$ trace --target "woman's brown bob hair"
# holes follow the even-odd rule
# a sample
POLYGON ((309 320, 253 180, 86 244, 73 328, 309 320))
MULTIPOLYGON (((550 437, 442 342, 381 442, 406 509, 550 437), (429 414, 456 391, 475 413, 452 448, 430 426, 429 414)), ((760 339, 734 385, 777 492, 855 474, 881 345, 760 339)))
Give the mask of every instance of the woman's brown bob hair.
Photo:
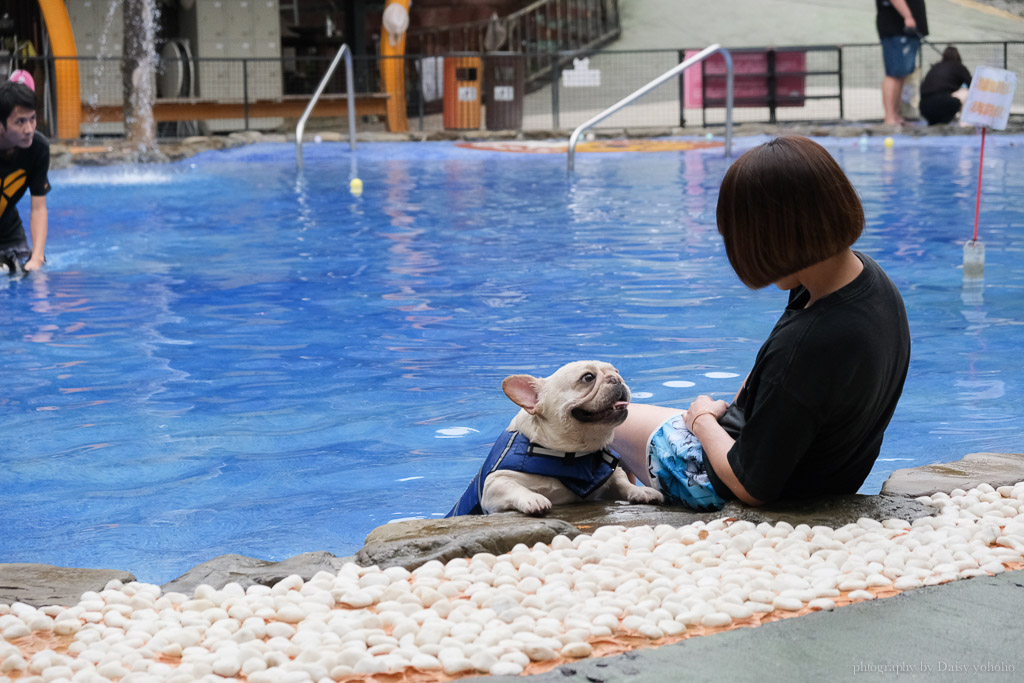
POLYGON ((805 137, 783 136, 772 140, 748 151, 732 164, 722 181, 717 207, 717 223, 731 265, 742 282, 752 289, 758 289, 831 257, 852 245, 861 234, 864 224, 864 212, 856 191, 838 164, 822 146, 805 137))

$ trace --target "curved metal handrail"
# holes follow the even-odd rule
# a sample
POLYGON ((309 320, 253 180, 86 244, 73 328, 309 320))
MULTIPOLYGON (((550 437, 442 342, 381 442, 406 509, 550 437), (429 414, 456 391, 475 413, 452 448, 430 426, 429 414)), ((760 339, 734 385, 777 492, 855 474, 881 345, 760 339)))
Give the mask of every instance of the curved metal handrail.
POLYGON ((355 125, 355 115, 353 81, 353 72, 351 51, 347 44, 342 44, 337 54, 328 69, 298 122, 296 129, 296 144, 297 164, 301 169, 303 165, 302 141, 305 124, 339 62, 344 57, 346 69, 346 84, 349 130, 350 151, 354 151, 356 146, 355 125))
POLYGON ((734 82, 733 62, 729 51, 718 44, 713 44, 679 64, 665 73, 605 110, 577 127, 570 136, 568 147, 568 171, 573 172, 575 149, 578 139, 583 132, 641 97, 690 67, 720 52, 725 59, 727 70, 726 118, 725 149, 725 157, 731 157, 732 118, 734 82))

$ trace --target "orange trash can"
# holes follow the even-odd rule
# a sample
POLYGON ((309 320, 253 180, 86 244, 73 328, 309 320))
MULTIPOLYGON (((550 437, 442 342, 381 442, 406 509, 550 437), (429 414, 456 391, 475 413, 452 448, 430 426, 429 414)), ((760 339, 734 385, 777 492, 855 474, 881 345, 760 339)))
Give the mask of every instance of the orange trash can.
POLYGON ((444 61, 443 124, 444 128, 450 130, 470 130, 479 129, 481 125, 481 100, 482 60, 477 53, 465 53, 447 56, 444 61))

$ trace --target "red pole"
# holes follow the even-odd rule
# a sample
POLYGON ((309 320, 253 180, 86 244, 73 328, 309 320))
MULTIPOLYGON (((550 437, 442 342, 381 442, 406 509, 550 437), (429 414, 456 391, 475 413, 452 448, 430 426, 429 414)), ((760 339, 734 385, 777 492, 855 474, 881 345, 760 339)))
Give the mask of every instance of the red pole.
POLYGON ((982 175, 984 152, 986 128, 982 127, 981 150, 979 164, 979 172, 977 192, 976 203, 976 208, 974 224, 974 229, 972 241, 977 241, 980 209, 980 201, 982 181, 982 175))

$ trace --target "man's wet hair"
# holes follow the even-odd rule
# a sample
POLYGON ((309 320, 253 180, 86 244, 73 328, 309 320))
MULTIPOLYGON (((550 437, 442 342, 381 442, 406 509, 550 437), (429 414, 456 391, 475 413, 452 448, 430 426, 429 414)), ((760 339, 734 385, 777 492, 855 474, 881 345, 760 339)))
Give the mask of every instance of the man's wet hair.
POLYGON ((742 282, 752 289, 761 288, 838 254, 858 239, 864 227, 864 211, 856 191, 839 165, 821 145, 805 137, 783 136, 751 149, 731 165, 722 181, 717 207, 717 223, 731 265, 742 282))
POLYGON ((25 84, 9 81, 5 81, 0 84, 0 124, 6 127, 8 119, 16 107, 21 107, 35 112, 37 107, 34 91, 25 84))

